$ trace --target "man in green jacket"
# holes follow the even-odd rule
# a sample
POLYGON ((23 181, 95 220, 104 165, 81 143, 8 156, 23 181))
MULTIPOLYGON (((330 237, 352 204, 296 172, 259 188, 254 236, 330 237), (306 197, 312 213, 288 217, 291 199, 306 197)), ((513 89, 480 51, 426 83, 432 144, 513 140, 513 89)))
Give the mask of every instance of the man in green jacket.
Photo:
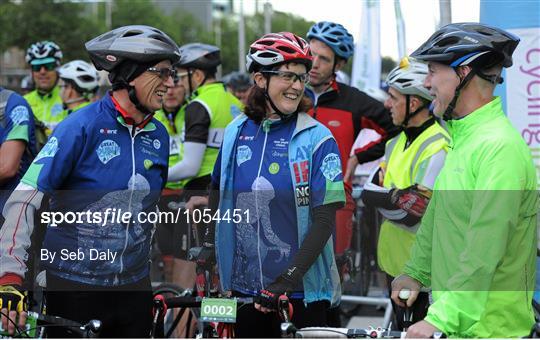
POLYGON ((433 106, 434 113, 445 118, 452 140, 445 164, 436 181, 432 199, 424 216, 413 247, 410 261, 405 266, 404 273, 392 282, 392 299, 404 307, 405 301, 399 299, 399 292, 408 288, 411 292, 406 304, 411 307, 421 286, 432 287, 433 303, 429 308, 426 318, 408 328, 407 337, 428 338, 439 332, 456 337, 522 337, 529 333, 535 321, 531 305, 535 277, 536 231, 538 202, 536 174, 528 147, 503 112, 500 98, 492 96, 495 85, 502 82, 500 75, 503 67, 512 66, 512 54, 519 42, 519 38, 497 28, 475 23, 449 24, 440 29, 410 56, 428 62, 429 72, 424 83, 434 97, 433 106))

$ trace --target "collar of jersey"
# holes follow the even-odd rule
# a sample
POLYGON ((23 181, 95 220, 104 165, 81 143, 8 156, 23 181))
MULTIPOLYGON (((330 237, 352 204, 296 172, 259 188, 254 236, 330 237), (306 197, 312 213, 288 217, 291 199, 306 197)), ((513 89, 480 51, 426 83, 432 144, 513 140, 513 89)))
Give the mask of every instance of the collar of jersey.
POLYGON ((461 119, 454 119, 447 122, 447 126, 453 140, 465 135, 477 132, 477 127, 485 124, 504 114, 500 97, 495 97, 492 101, 477 109, 461 119))
MULTIPOLYGON (((129 114, 123 109, 112 95, 110 92, 109 96, 112 102, 113 106, 116 110, 118 114, 116 118, 119 123, 126 127, 130 127, 134 125, 127 122, 132 119, 129 114)), ((152 131, 156 129, 155 123, 151 122, 152 118, 152 114, 146 118, 144 122, 138 126, 142 131, 152 131)))
POLYGON ((41 99, 49 99, 55 97, 59 97, 59 92, 60 90, 58 85, 55 85, 51 91, 42 95, 37 89, 35 90, 38 95, 41 99))

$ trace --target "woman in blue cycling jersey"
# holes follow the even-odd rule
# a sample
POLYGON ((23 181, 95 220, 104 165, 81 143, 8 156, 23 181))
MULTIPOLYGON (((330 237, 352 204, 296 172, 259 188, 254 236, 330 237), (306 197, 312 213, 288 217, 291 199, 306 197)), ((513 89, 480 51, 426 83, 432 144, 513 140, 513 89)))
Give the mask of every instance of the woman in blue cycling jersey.
POLYGON ((325 309, 339 301, 340 293, 339 279, 333 253, 331 236, 335 221, 335 211, 344 205, 344 196, 340 158, 336 142, 329 130, 306 114, 311 102, 303 95, 312 61, 310 50, 305 40, 291 33, 283 32, 275 34, 268 34, 253 43, 247 56, 247 67, 255 82, 248 99, 245 114, 240 116, 228 125, 212 177, 212 192, 210 196, 210 207, 217 210, 215 230, 210 225, 205 242, 206 251, 211 254, 214 243, 222 288, 238 296, 255 296, 256 304, 239 308, 235 330, 238 337, 279 337, 279 317, 275 312, 279 296, 287 293, 294 307, 293 321, 298 327, 326 325, 325 309))

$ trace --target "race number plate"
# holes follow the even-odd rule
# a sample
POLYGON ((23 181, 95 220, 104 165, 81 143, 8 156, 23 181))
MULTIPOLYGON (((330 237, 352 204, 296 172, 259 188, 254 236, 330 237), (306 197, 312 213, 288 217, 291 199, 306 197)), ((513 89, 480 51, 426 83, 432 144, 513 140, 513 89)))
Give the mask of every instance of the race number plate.
POLYGON ((209 321, 217 322, 234 323, 236 322, 237 308, 237 303, 236 299, 203 298, 201 306, 201 320, 205 322, 211 322, 209 321))

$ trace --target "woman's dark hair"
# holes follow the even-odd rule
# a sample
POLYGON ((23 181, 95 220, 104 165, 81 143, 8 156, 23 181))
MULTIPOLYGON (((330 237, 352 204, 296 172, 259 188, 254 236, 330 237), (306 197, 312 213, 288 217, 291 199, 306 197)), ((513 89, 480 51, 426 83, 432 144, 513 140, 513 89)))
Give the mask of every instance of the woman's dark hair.
MULTIPOLYGON (((265 89, 261 88, 254 84, 249 91, 247 102, 244 112, 248 118, 253 120, 259 124, 266 116, 267 104, 267 100, 265 94, 265 89)), ((312 100, 304 94, 298 106, 296 113, 301 112, 307 112, 313 105, 312 100)), ((270 70, 277 70, 280 65, 275 66, 270 70)), ((270 75, 264 75, 269 79, 270 75)))

